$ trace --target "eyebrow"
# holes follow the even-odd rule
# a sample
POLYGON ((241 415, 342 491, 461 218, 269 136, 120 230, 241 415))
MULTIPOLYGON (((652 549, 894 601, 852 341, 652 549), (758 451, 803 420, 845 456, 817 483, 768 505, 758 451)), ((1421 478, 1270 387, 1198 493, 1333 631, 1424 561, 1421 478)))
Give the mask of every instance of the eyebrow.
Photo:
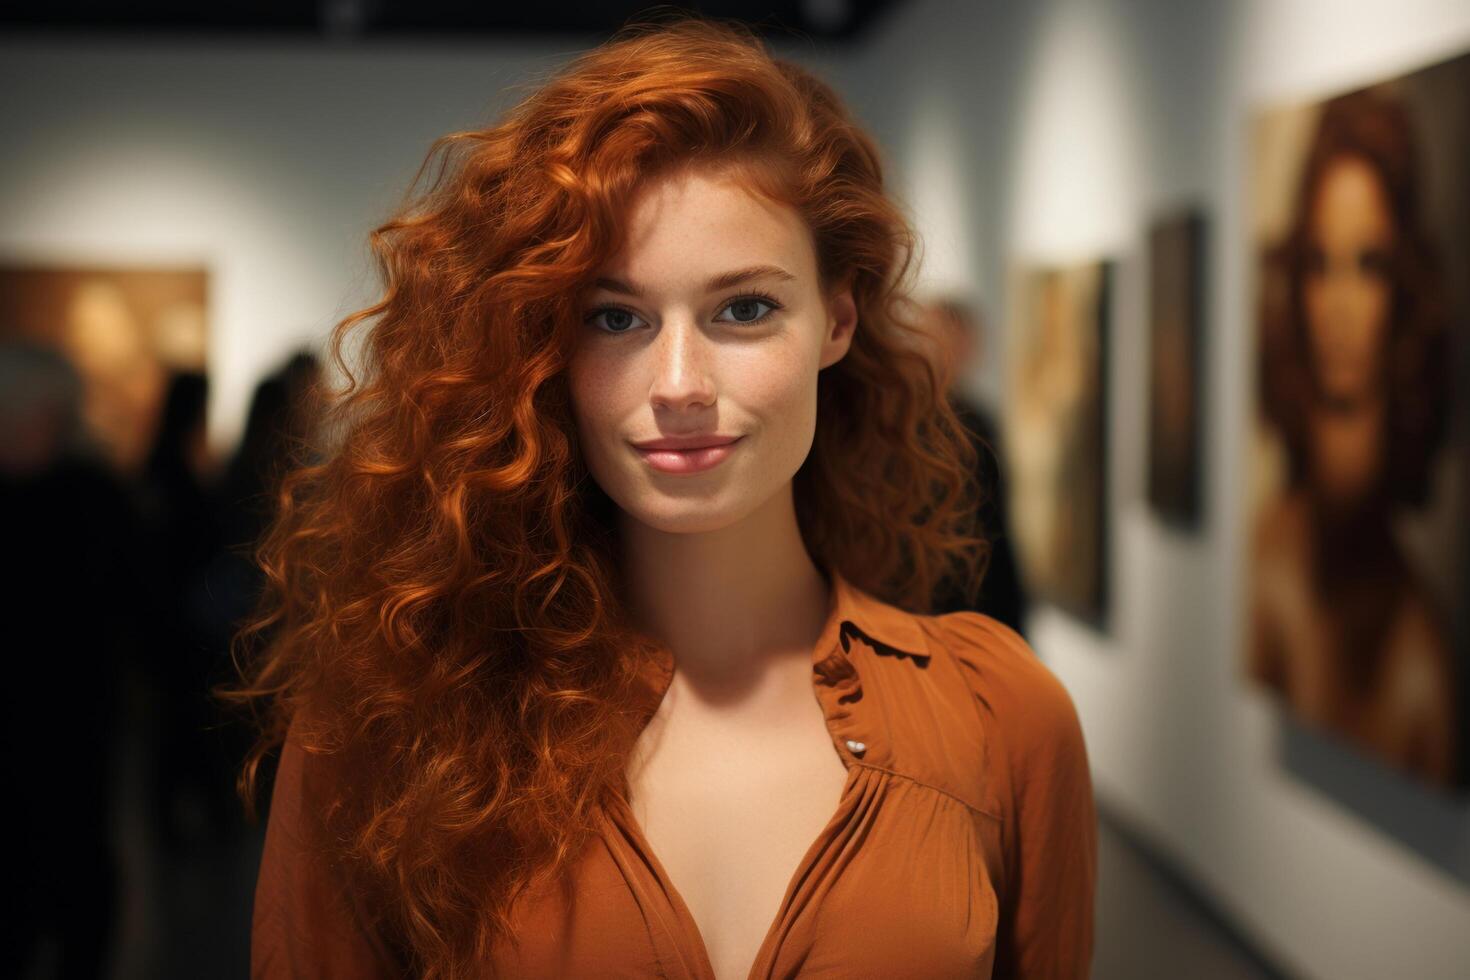
MULTIPOLYGON (((770 277, 784 281, 795 281, 796 277, 780 267, 769 265, 759 265, 720 274, 709 280, 704 288, 707 293, 729 288, 754 279, 770 277)), ((597 278, 594 284, 597 288, 638 298, 642 298, 644 291, 635 284, 630 284, 615 278, 597 278)))

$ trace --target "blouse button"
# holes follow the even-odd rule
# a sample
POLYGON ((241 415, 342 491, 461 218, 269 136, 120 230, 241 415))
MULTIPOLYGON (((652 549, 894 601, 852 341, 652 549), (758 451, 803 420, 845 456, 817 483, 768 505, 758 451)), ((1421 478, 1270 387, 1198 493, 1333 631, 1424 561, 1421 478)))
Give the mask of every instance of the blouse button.
POLYGON ((866 749, 865 742, 850 740, 846 740, 846 744, 850 751, 856 754, 862 754, 866 749))

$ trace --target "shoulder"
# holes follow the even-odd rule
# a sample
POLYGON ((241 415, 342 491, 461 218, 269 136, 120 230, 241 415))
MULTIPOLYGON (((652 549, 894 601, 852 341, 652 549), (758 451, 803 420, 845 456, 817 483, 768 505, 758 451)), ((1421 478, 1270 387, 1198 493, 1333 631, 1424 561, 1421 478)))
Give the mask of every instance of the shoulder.
POLYGON ((1079 716, 1068 690, 1016 630, 981 612, 961 611, 927 618, 933 649, 956 668, 969 696, 973 698, 982 713, 993 719, 992 736, 1000 739, 1017 765, 1063 755, 1086 756, 1079 716))
POLYGON ((1298 493, 1284 493, 1263 504, 1251 531, 1253 548, 1258 558, 1266 560, 1278 560, 1284 557, 1299 554, 1307 545, 1308 522, 1304 503, 1298 493))
POLYGON ((1385 689, 1392 691, 1399 704, 1414 706, 1415 712, 1434 710, 1452 688, 1453 658, 1445 638, 1446 632, 1436 612, 1418 590, 1411 590, 1401 603, 1385 645, 1387 652, 1385 689))
POLYGON ((988 756, 995 764, 987 769, 1001 821, 1008 897, 1014 917, 1007 962, 1029 964, 1005 969, 1005 975, 1057 975, 1057 967, 1039 965, 1052 957, 1086 956, 1091 944, 1090 912, 1096 871, 1096 812, 1089 759, 1078 714, 1069 692, 1018 633, 991 617, 977 612, 959 612, 931 618, 936 656, 942 655, 959 671, 965 688, 984 718, 988 741, 1000 750, 988 756), (1054 938, 1066 932, 1076 939, 1076 947, 1055 944, 1054 938))
POLYGON ((1010 627, 989 615, 972 611, 959 611, 926 618, 934 645, 957 667, 971 692, 998 708, 1023 706, 1031 713, 1075 713, 1067 690, 1022 636, 1010 627))
POLYGON ((259 978, 336 975, 369 978, 403 976, 403 952, 380 932, 381 905, 363 898, 360 879, 347 873, 338 860, 326 817, 337 801, 334 757, 322 752, 298 713, 291 725, 280 750, 254 898, 251 931, 251 976, 259 978))

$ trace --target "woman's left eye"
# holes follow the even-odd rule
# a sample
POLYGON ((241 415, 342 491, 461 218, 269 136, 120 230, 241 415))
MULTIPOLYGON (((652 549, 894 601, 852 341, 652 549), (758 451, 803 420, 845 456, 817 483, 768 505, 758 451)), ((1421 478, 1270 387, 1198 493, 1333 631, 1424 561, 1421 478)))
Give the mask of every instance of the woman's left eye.
POLYGON ((744 296, 731 301, 723 309, 733 314, 734 319, 725 321, 745 324, 762 322, 766 319, 776 310, 780 308, 772 299, 756 296, 744 296), (759 308, 763 306, 769 308, 767 312, 762 313, 759 308))

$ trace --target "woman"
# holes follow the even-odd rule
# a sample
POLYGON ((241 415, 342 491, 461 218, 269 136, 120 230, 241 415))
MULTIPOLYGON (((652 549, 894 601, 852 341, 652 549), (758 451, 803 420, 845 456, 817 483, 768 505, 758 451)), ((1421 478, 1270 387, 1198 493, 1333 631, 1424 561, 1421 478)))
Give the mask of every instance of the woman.
POLYGON ((338 327, 375 315, 368 377, 341 402, 341 444, 324 464, 295 474, 262 552, 271 603, 248 635, 270 639, 239 696, 268 699, 270 726, 244 772, 247 791, 262 751, 284 739, 254 912, 254 975, 763 977, 781 975, 1084 976, 1091 948, 1094 818, 1085 748, 1071 699, 1015 633, 977 613, 930 617, 888 602, 923 608, 938 577, 975 553, 965 437, 895 309, 911 243, 899 212, 883 192, 877 154, 826 86, 737 30, 694 21, 633 31, 582 57, 491 129, 443 138, 450 156, 427 196, 374 235, 388 282, 384 300, 338 327))
POLYGON ((1418 177, 1410 122, 1399 103, 1368 89, 1326 103, 1304 165, 1293 223, 1285 241, 1268 258, 1268 269, 1285 288, 1267 293, 1262 339, 1261 406, 1285 449, 1287 476, 1285 487, 1262 508, 1255 525, 1252 636, 1248 668, 1253 677, 1283 693, 1294 712, 1309 724, 1344 735, 1385 761, 1436 785, 1449 786, 1456 778, 1454 671, 1446 614, 1399 544, 1392 524, 1401 511, 1425 502, 1448 419, 1448 321, 1431 248, 1421 223, 1417 199, 1418 177))

